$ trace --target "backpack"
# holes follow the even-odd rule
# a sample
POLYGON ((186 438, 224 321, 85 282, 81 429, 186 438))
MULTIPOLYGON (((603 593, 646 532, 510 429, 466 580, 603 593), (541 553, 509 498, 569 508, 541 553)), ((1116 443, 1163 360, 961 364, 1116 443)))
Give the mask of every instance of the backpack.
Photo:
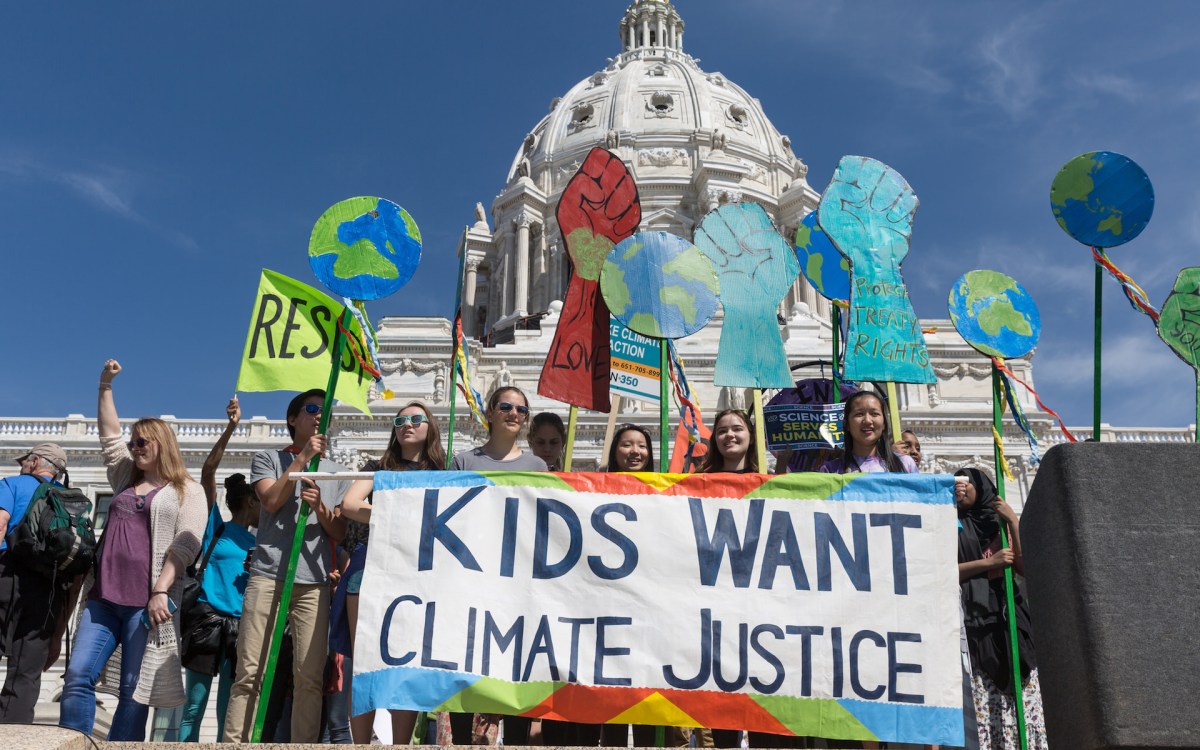
POLYGON ((61 576, 68 580, 90 569, 95 559, 97 543, 91 516, 93 503, 81 490, 57 485, 41 476, 33 475, 41 483, 31 498, 24 516, 7 538, 8 555, 23 566, 51 579, 61 576))

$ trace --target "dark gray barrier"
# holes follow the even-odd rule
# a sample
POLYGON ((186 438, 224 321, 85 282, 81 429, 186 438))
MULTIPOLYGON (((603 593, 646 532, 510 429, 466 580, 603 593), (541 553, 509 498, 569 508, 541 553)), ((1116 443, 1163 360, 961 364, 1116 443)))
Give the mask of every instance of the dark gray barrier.
POLYGON ((1048 736, 1054 750, 1200 748, 1200 445, 1078 444, 1057 446, 1048 451, 1038 471, 1021 522, 1028 595, 1032 615, 1048 736))

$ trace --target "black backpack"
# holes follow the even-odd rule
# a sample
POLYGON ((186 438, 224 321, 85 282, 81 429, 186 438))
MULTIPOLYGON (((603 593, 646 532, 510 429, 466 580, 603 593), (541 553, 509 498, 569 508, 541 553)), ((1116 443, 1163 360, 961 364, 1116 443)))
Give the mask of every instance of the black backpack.
POLYGON ((41 483, 31 498, 24 516, 7 538, 8 555, 21 565, 51 579, 62 577, 68 580, 90 569, 95 559, 97 543, 91 516, 93 503, 81 490, 57 485, 41 476, 33 475, 41 483))

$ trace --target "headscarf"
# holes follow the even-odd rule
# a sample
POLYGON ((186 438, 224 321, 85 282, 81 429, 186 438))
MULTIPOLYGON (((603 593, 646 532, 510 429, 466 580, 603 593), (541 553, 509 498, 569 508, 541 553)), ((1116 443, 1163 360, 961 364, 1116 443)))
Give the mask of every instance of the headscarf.
MULTIPOLYGON (((1013 676, 1004 577, 990 578, 986 572, 960 582, 965 625, 972 666, 984 671, 999 690, 1006 692, 1011 690, 1013 676)), ((958 561, 962 563, 983 559, 985 550, 994 543, 1000 533, 1000 521, 995 510, 995 502, 998 496, 996 486, 988 476, 978 469, 964 468, 956 472, 955 476, 966 476, 976 490, 976 502, 971 508, 958 510, 960 525, 958 544, 958 561)), ((1014 601, 1016 606, 1019 653, 1023 682, 1037 665, 1028 608, 1014 576, 1014 601)))

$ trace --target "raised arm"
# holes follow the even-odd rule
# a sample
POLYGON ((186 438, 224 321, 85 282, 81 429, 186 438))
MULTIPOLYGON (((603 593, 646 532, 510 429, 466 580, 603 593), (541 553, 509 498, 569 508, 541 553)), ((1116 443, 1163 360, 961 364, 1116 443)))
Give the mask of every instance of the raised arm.
POLYGON ((120 364, 114 359, 110 359, 105 362, 100 375, 99 385, 97 418, 99 435, 102 438, 118 436, 122 433, 112 391, 112 381, 122 369, 120 364))
POLYGON ((240 420, 241 414, 240 407, 236 394, 229 402, 226 410, 228 421, 226 426, 204 462, 201 473, 201 485, 204 491, 209 510, 211 510, 216 498, 216 472, 222 459, 228 443, 240 420))

